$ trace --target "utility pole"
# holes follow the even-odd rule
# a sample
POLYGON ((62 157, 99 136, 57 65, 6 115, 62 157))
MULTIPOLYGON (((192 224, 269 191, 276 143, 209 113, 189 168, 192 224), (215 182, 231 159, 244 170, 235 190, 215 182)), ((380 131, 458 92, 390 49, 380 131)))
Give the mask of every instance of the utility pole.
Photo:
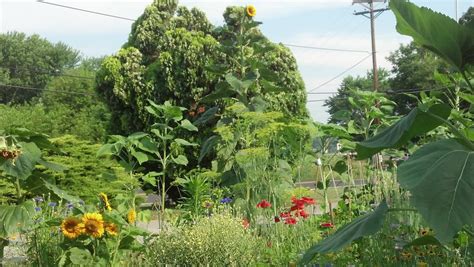
POLYGON ((389 10, 389 8, 374 9, 374 2, 386 2, 386 0, 353 0, 353 4, 357 3, 363 6, 367 10, 360 12, 355 12, 354 15, 362 15, 370 19, 371 29, 371 36, 372 52, 373 74, 373 92, 377 92, 379 88, 378 71, 376 53, 375 30, 375 19, 386 10, 389 10))

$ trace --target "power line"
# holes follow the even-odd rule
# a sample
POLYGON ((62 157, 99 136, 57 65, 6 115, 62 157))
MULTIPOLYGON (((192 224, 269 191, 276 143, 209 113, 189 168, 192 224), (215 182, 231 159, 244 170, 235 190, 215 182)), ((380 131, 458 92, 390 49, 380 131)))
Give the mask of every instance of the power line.
POLYGON ((17 85, 4 84, 0 83, 0 87, 7 87, 15 89, 31 90, 38 91, 42 91, 58 93, 69 94, 83 95, 94 96, 98 96, 95 94, 87 93, 83 92, 73 91, 64 91, 52 89, 50 89, 44 88, 46 89, 31 87, 27 86, 17 85))
POLYGON ((332 48, 322 47, 307 46, 303 45, 298 45, 292 44, 282 43, 283 45, 291 47, 301 48, 317 50, 331 51, 344 52, 361 53, 365 53, 370 54, 370 52, 368 51, 361 50, 343 49, 332 48))
POLYGON ((64 5, 54 3, 41 0, 37 0, 38 3, 46 4, 50 5, 64 8, 79 11, 94 14, 109 17, 124 20, 131 21, 135 21, 135 19, 128 18, 120 16, 109 14, 104 13, 90 10, 83 9, 75 7, 64 5))
POLYGON ((308 93, 310 93, 326 85, 335 80, 346 73, 353 69, 362 63, 372 55, 370 54, 369 54, 353 65, 347 69, 342 72, 338 74, 334 77, 318 86, 308 91, 308 93))

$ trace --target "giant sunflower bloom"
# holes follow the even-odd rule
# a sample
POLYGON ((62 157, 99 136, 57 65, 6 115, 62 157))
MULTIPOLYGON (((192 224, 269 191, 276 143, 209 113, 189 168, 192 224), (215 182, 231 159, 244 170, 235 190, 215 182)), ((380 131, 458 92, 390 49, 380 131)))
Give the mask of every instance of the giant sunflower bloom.
POLYGON ((84 225, 84 232, 87 234, 92 236, 96 238, 100 238, 104 233, 104 223, 102 215, 98 213, 87 213, 83 215, 82 220, 82 221, 84 225))
POLYGON ((108 235, 113 236, 117 236, 119 230, 117 225, 113 223, 106 223, 105 226, 105 231, 106 231, 108 235))
POLYGON ((81 223, 81 220, 75 217, 71 217, 67 218, 62 221, 60 229, 64 235, 65 236, 70 239, 74 239, 76 238, 84 232, 84 225, 85 224, 81 223))
POLYGON ((112 209, 107 196, 106 194, 101 192, 99 195, 101 198, 104 204, 105 208, 109 211, 113 210, 112 209))
POLYGON ((255 6, 251 5, 248 5, 246 8, 246 12, 249 17, 254 17, 256 14, 256 10, 255 6))

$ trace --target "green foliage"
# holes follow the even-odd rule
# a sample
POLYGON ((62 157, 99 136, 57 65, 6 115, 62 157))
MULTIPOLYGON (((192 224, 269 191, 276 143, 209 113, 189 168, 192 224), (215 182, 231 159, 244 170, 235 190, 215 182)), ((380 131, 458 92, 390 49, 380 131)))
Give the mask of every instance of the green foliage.
POLYGON ((152 248, 150 253, 147 257, 147 261, 152 265, 170 265, 193 266, 203 265, 214 266, 252 266, 256 264, 261 256, 259 252, 264 245, 261 239, 255 236, 248 230, 243 227, 240 220, 224 214, 217 214, 210 217, 201 217, 195 224, 164 230, 153 242, 152 248))
POLYGON ((388 210, 387 203, 384 201, 372 212, 362 216, 354 220, 349 224, 338 229, 334 234, 307 250, 302 260, 302 263, 309 263, 316 253, 320 253, 333 252, 339 250, 358 238, 376 233, 382 228, 385 215, 388 210))
POLYGON ((414 41, 426 48, 432 51, 462 72, 466 70, 467 66, 474 63, 474 30, 467 25, 460 25, 454 20, 443 14, 438 13, 424 7, 420 8, 414 4, 403 1, 391 1, 390 6, 397 18, 397 29, 399 33, 413 37, 414 41), (433 34, 433 28, 436 28, 436 34, 433 34))
POLYGON ((131 182, 125 170, 112 159, 102 158, 100 159, 96 157, 96 153, 100 149, 101 145, 78 139, 76 136, 66 135, 61 137, 51 139, 52 143, 62 152, 59 153, 51 152, 44 158, 67 167, 66 171, 53 173, 49 171, 44 171, 53 177, 56 184, 59 188, 66 189, 68 193, 79 197, 87 201, 95 200, 100 192, 113 196, 125 192, 124 184, 131 182))
POLYGON ((474 197, 472 190, 474 183, 474 150, 463 145, 454 139, 446 139, 426 145, 416 151, 410 159, 401 165, 398 173, 400 184, 407 189, 413 194, 412 201, 413 204, 423 216, 435 232, 437 237, 442 241, 451 241, 453 236, 463 228, 466 224, 468 225, 474 221, 474 214, 471 204, 474 203, 474 197))
MULTIPOLYGON (((193 118, 200 113, 197 104, 204 96, 219 90, 219 82, 224 80, 222 71, 236 71, 237 51, 224 49, 232 42, 240 30, 231 17, 253 21, 245 15, 244 8, 229 8, 224 15, 227 22, 223 27, 215 28, 206 18, 203 12, 196 9, 189 10, 184 7, 177 7, 177 1, 154 1, 145 11, 134 24, 128 41, 117 55, 105 59, 98 76, 98 89, 113 111, 113 120, 116 127, 113 132, 128 133, 139 130, 143 130, 150 125, 145 107, 149 104, 145 100, 150 99, 157 103, 168 101, 175 105, 189 108, 189 118, 193 118)), ((252 64, 262 70, 260 74, 275 72, 275 85, 284 88, 284 92, 277 94, 263 91, 262 86, 254 86, 251 94, 260 95, 269 102, 270 110, 281 110, 299 116, 306 116, 304 86, 296 66, 296 62, 288 49, 271 43, 257 30, 252 30, 250 42, 264 41, 266 52, 249 49, 248 55, 253 57, 252 64)), ((208 104, 222 106, 222 101, 218 100, 208 104)), ((208 134, 203 132, 199 138, 208 134)))
POLYGON ((413 138, 426 133, 434 129, 439 126, 449 117, 451 110, 446 104, 437 104, 428 108, 424 106, 421 106, 412 110, 409 114, 398 121, 394 124, 381 131, 380 133, 362 142, 358 143, 356 148, 358 154, 358 158, 363 159, 367 158, 386 148, 399 148, 413 138))
MULTIPOLYGON (((58 43, 54 44, 36 35, 27 36, 26 34, 15 32, 10 32, 5 34, 0 34, 0 83, 11 85, 15 85, 38 88, 44 88, 45 86, 57 72, 61 72, 65 69, 74 67, 80 60, 79 52, 62 43, 58 43)), ((41 91, 16 89, 8 86, 0 86, 0 103, 4 104, 9 103, 24 103, 41 94, 41 91)))

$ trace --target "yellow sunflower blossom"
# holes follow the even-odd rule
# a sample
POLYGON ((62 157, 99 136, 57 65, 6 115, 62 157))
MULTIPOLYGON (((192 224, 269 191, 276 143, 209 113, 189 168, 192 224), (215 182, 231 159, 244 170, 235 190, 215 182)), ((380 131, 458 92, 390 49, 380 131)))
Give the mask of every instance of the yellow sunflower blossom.
POLYGON ((109 211, 113 210, 112 209, 107 196, 105 193, 101 192, 99 195, 101 198, 104 204, 105 208, 109 211))
POLYGON ((408 252, 403 252, 399 255, 401 255, 402 260, 406 261, 410 261, 412 258, 412 254, 408 252))
POLYGON ((100 238, 104 233, 104 223, 102 215, 98 213, 87 213, 83 215, 82 220, 82 221, 84 225, 84 232, 87 234, 92 236, 96 238, 100 238))
POLYGON ((113 223, 106 223, 105 226, 105 231, 106 231, 108 235, 113 236, 117 236, 119 230, 117 225, 113 223))
POLYGON ((128 221, 130 224, 134 224, 136 220, 136 214, 137 216, 135 209, 132 208, 128 213, 127 217, 128 221))
POLYGON ((256 14, 256 10, 255 6, 251 5, 248 5, 246 8, 246 12, 249 17, 254 17, 256 14))
POLYGON ((65 236, 70 239, 74 239, 81 235, 84 231, 84 225, 85 224, 81 223, 81 220, 75 217, 71 217, 64 219, 61 224, 61 230, 64 235, 65 236))

